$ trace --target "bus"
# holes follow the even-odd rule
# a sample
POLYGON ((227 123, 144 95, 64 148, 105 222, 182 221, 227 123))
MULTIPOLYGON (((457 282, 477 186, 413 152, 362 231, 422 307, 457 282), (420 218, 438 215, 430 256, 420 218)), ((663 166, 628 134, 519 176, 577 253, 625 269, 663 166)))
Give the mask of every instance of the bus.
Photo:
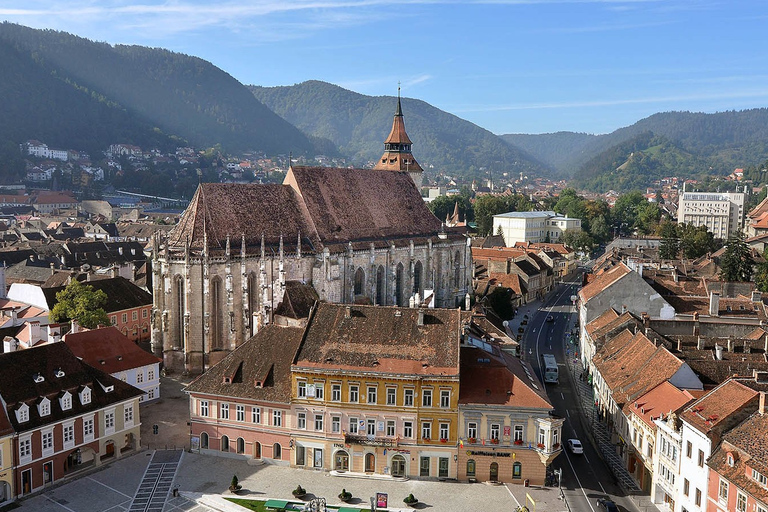
POLYGON ((545 383, 558 383, 558 368, 556 360, 553 354, 542 354, 542 361, 543 363, 542 367, 543 375, 543 379, 545 383))

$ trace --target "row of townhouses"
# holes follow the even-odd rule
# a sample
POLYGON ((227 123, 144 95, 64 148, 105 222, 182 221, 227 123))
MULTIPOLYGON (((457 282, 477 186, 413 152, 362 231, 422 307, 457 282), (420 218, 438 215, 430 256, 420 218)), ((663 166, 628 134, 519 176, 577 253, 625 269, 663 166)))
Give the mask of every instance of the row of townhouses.
POLYGON ((598 260, 595 269, 578 295, 580 338, 578 352, 593 388, 597 419, 610 431, 612 449, 622 459, 629 474, 660 510, 679 512, 717 511, 764 512, 768 509, 768 457, 764 441, 768 433, 765 398, 768 387, 768 332, 764 328, 767 317, 763 295, 750 283, 728 283, 717 280, 717 261, 709 256, 696 261, 660 263, 642 250, 626 258, 617 251, 598 260))
POLYGON ((517 345, 482 316, 457 309, 432 309, 317 303, 304 326, 268 325, 188 386, 193 446, 205 453, 263 461, 297 467, 413 478, 473 480, 544 484, 547 465, 561 452, 563 418, 555 416, 544 388, 529 365, 508 352, 517 345))

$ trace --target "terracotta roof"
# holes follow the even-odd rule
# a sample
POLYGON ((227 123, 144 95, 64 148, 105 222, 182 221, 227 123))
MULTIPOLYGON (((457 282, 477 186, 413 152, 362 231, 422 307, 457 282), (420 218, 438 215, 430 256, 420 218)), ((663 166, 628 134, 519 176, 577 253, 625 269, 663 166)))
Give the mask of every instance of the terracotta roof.
POLYGON ((629 408, 632 413, 636 415, 647 425, 654 431, 657 425, 652 421, 662 415, 677 411, 694 399, 694 396, 689 392, 684 390, 680 390, 668 381, 665 381, 660 384, 636 399, 629 408))
POLYGON ((312 306, 320 299, 314 288, 310 285, 304 284, 298 281, 286 281, 286 289, 283 298, 275 310, 275 315, 279 315, 296 319, 305 318, 309 316, 312 306))
POLYGON ((488 278, 489 284, 492 286, 497 286, 512 289, 517 295, 524 295, 526 293, 526 288, 521 277, 517 274, 507 274, 491 272, 488 278))
POLYGON ((459 404, 472 404, 495 405, 525 408, 537 408, 549 410, 553 408, 547 397, 544 385, 539 381, 530 365, 515 357, 501 351, 492 354, 473 346, 462 346, 461 351, 461 367, 459 404))
POLYGON ((310 318, 302 347, 297 357, 297 366, 310 368, 345 369, 416 375, 459 375, 459 341, 461 333, 461 311, 457 309, 422 309, 382 306, 346 305, 319 303, 316 310, 310 318), (423 325, 418 325, 418 316, 423 313, 423 325))
POLYGON ((619 314, 612 308, 609 308, 599 316, 592 321, 587 324, 585 328, 586 332, 590 335, 590 337, 594 338, 593 334, 597 330, 607 325, 615 319, 619 318, 619 314))
POLYGON ((485 248, 471 247, 472 255, 474 260, 486 260, 505 261, 511 259, 527 255, 525 249, 503 247, 485 248))
POLYGON ((291 397, 291 365, 301 342, 304 329, 295 327, 283 327, 272 324, 263 328, 254 336, 240 345, 217 364, 191 382, 184 390, 189 393, 199 393, 217 396, 242 398, 288 404, 291 397))
POLYGON ((65 343, 52 343, 0 355, 0 395, 6 404, 10 421, 17 432, 30 430, 68 418, 72 418, 142 395, 142 391, 82 362, 73 354, 65 343), (51 415, 43 417, 39 416, 36 404, 43 397, 47 397, 51 402, 51 415), (29 421, 19 424, 14 413, 23 401, 29 408, 29 421), (58 399, 67 390, 73 395, 72 410, 62 410, 58 399), (76 394, 86 386, 92 390, 92 400, 90 404, 81 404, 76 394), (36 383, 34 375, 40 375, 44 380, 36 383), (104 386, 113 386, 113 391, 105 391, 104 386), (64 372, 60 378, 56 376, 57 371, 64 372))
POLYGON ((751 403, 756 403, 758 398, 758 392, 735 379, 729 379, 687 407, 681 414, 681 418, 702 432, 707 433, 735 413, 751 403))
POLYGON ((580 299, 584 302, 586 302, 603 291, 607 288, 615 283, 620 279, 632 271, 625 264, 621 263, 620 264, 596 277, 595 279, 581 289, 579 292, 580 299))
POLYGON ((75 355, 86 363, 107 373, 111 374, 162 362, 162 360, 142 349, 120 332, 117 328, 111 326, 104 328, 89 330, 66 334, 62 339, 75 355))

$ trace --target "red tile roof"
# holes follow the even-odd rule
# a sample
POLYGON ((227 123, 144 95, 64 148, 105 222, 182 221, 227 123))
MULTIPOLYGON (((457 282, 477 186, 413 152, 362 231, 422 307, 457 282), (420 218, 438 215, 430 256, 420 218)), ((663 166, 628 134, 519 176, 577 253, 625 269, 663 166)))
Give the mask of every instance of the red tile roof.
POLYGON ((681 418, 702 432, 707 433, 729 418, 733 414, 740 410, 751 402, 757 402, 758 392, 746 386, 737 380, 729 379, 689 406, 681 414, 681 418))
POLYGON ((579 296, 582 301, 586 302, 610 286, 614 284, 623 277, 632 271, 624 263, 620 263, 619 265, 604 272, 598 276, 579 291, 579 296))
POLYGON ((83 331, 64 335, 63 340, 76 356, 88 364, 105 372, 111 374, 162 362, 161 359, 145 351, 121 333, 116 327, 109 327, 83 331))
POLYGON ((690 392, 678 389, 668 381, 665 381, 660 384, 636 399, 632 404, 629 409, 632 413, 636 415, 647 425, 655 431, 655 424, 653 420, 664 414, 677 411, 695 398, 690 392))

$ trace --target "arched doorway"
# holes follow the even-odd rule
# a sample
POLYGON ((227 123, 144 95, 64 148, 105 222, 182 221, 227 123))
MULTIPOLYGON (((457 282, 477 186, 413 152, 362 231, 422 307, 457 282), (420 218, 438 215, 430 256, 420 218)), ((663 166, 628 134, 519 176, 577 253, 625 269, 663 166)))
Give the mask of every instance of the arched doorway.
POLYGON ((261 459, 261 446, 260 442, 256 441, 254 441, 253 446, 253 457, 257 459, 261 459))
POLYGON ((220 448, 222 452, 228 452, 230 451, 229 440, 228 436, 224 435, 221 437, 220 444, 220 448))
POLYGON ((239 437, 236 442, 236 450, 238 454, 244 454, 245 450, 245 443, 244 439, 239 437))
POLYGON ((115 456, 115 443, 112 441, 108 441, 105 446, 105 454, 103 458, 109 458, 115 456))
POLYGON ((343 450, 340 450, 335 453, 334 460, 334 469, 338 471, 349 471, 349 456, 347 452, 343 450))
POLYGON ((0 481, 0 504, 2 504, 10 499, 11 493, 11 489, 9 483, 4 481, 0 481))
POLYGON ((370 473, 376 472, 375 471, 375 454, 371 453, 366 453, 365 458, 365 472, 370 473))
POLYGON ((494 462, 490 464, 490 481, 498 481, 498 463, 494 462))
POLYGON ((276 442, 273 446, 273 459, 280 460, 281 460, 282 456, 282 449, 280 444, 276 442))
POLYGON ((391 463, 391 475, 395 477, 402 477, 406 476, 405 471, 405 466, 406 462, 404 457, 398 454, 393 457, 391 463))
POLYGON ((206 432, 202 432, 200 436, 200 445, 201 449, 208 449, 209 447, 209 437, 207 433, 206 432))

